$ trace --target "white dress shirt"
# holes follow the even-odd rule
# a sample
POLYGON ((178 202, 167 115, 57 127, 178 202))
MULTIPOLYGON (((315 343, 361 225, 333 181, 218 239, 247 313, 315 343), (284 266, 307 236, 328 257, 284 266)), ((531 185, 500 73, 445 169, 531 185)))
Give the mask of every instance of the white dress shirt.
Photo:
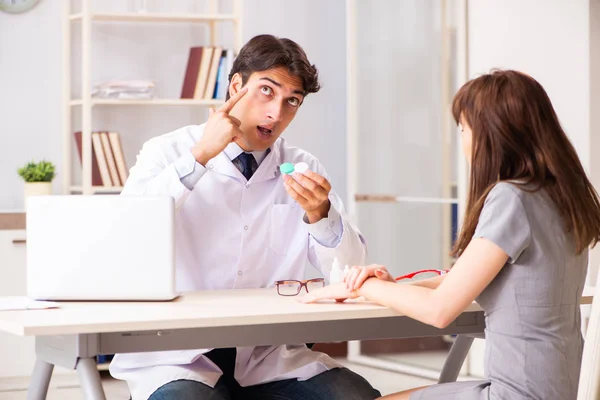
MULTIPOLYGON (((327 217, 314 224, 308 224, 304 211, 289 195, 284 188, 279 167, 284 162, 306 162, 311 170, 327 178, 324 168, 314 156, 285 142, 280 137, 267 152, 253 152, 259 167, 248 181, 232 162, 243 150, 234 142, 204 166, 196 162, 190 150, 203 134, 204 125, 185 127, 150 140, 143 147, 122 192, 123 195, 171 195, 176 201, 176 282, 179 291, 273 287, 275 280, 304 279, 308 262, 328 277, 332 260, 336 256, 342 264, 356 265, 366 262, 366 243, 361 234, 345 216, 342 201, 332 189, 329 196, 331 207, 327 217)), ((113 377, 127 381, 134 400, 146 399, 159 387, 174 380, 189 379, 214 387, 221 375, 220 368, 202 355, 211 349, 122 354, 116 355, 109 369, 113 377)), ((248 347, 237 348, 236 364, 234 376, 241 386, 249 386, 291 378, 303 380, 340 365, 325 354, 312 351, 303 344, 295 345, 248 347)))

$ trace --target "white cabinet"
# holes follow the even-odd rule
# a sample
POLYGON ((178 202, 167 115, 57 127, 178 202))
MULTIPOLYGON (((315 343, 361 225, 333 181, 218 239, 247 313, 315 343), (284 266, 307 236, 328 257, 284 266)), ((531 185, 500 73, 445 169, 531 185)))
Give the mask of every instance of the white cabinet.
MULTIPOLYGON (((0 230, 0 296, 22 296, 26 294, 26 244, 21 242, 26 236, 25 230, 0 230)), ((21 337, 6 333, 0 331, 0 378, 24 376, 29 376, 32 372, 35 360, 34 337, 21 337)))

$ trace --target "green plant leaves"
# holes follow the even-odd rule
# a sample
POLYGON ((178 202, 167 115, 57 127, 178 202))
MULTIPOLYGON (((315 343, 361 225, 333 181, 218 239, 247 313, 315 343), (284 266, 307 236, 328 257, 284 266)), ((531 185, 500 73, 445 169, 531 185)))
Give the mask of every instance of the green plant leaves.
POLYGON ((38 163, 32 161, 27 163, 24 167, 18 169, 18 174, 22 177, 25 182, 51 182, 55 175, 55 169, 54 165, 50 162, 43 160, 38 163))

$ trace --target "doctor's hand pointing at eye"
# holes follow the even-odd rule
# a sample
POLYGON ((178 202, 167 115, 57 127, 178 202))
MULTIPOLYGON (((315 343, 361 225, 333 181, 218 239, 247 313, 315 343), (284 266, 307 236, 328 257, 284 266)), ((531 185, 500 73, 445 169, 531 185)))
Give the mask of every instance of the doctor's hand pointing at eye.
POLYGON ((202 137, 194 146, 191 151, 197 162, 204 166, 208 161, 216 156, 220 153, 233 141, 242 134, 240 127, 241 121, 229 114, 238 101, 249 91, 247 87, 240 90, 231 97, 216 111, 210 110, 210 116, 206 124, 202 137))

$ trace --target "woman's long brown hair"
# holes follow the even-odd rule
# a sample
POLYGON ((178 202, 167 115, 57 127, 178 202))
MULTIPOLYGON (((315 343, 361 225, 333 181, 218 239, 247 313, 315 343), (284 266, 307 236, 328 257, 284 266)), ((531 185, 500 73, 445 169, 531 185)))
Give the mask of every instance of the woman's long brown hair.
POLYGON ((518 181, 535 191, 544 189, 555 204, 563 219, 566 231, 574 234, 577 252, 581 252, 589 246, 594 246, 600 238, 600 204, 597 193, 588 179, 574 148, 562 128, 548 96, 542 86, 531 77, 519 72, 509 70, 503 71, 497 70, 467 82, 455 95, 452 105, 452 112, 456 122, 471 127, 472 134, 471 171, 467 205, 462 228, 452 252, 456 256, 463 252, 473 237, 486 197, 495 184, 501 181, 518 181))

